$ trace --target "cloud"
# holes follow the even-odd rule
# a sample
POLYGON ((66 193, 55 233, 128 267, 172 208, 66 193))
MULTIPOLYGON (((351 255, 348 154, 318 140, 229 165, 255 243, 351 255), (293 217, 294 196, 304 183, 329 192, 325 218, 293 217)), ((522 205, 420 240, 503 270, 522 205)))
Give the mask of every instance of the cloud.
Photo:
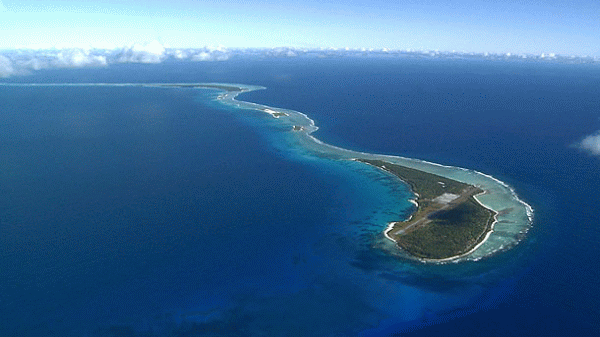
POLYGON ((159 63, 170 57, 177 59, 187 58, 187 54, 174 50, 170 55, 160 42, 155 41, 147 44, 135 44, 128 47, 107 49, 81 45, 77 46, 69 44, 63 44, 55 46, 44 45, 17 49, 0 51, 0 77, 6 77, 25 74, 44 69, 63 68, 102 67, 117 63, 159 63))
POLYGON ((294 57, 298 56, 298 51, 292 48, 284 47, 277 47, 270 50, 267 50, 265 53, 266 56, 277 57, 294 57))
POLYGON ((8 77, 14 74, 15 72, 12 62, 10 59, 2 55, 0 55, 0 78, 4 77, 8 77))
POLYGON ((211 56, 209 53, 205 52, 201 52, 197 54, 193 56, 192 55, 192 60, 197 61, 206 61, 211 60, 211 56))
POLYGON ((37 58, 30 58, 32 59, 20 60, 15 61, 16 66, 21 69, 28 70, 38 70, 50 68, 50 64, 45 60, 42 60, 37 58))
POLYGON ((8 11, 6 7, 3 4, 1 0, 0 1, 0 12, 6 12, 8 11))
POLYGON ((193 61, 227 61, 230 57, 230 52, 225 47, 221 46, 213 47, 209 46, 202 48, 193 50, 192 53, 193 55, 189 58, 193 61))
POLYGON ((166 57, 165 53, 166 49, 159 41, 154 41, 147 44, 135 44, 130 47, 123 48, 117 58, 117 62, 122 63, 159 63, 163 61, 166 57))
POLYGON ((176 59, 186 59, 188 58, 188 54, 185 51, 177 49, 168 54, 176 59))
POLYGON ((582 140, 579 144, 579 148, 580 148, 594 155, 600 156, 600 130, 599 132, 593 135, 588 136, 582 140))
POLYGON ((14 75, 22 75, 38 70, 54 68, 67 68, 98 67, 107 66, 109 63, 107 56, 97 51, 92 51, 84 49, 67 49, 61 50, 52 49, 48 50, 22 50, 6 52, 0 55, 0 77, 8 77, 14 75))
POLYGON ((89 66, 107 66, 107 61, 106 56, 102 55, 96 55, 90 54, 89 50, 73 49, 68 50, 63 50, 58 53, 55 59, 52 64, 56 67, 63 68, 69 68, 76 67, 74 68, 89 66))
MULTIPOLYGON (((600 58, 584 57, 566 57, 552 54, 534 55, 493 54, 487 53, 482 54, 458 52, 447 52, 419 50, 406 50, 331 48, 302 49, 288 47, 229 49, 222 46, 208 46, 201 48, 171 48, 156 41, 143 44, 135 44, 124 47, 118 47, 111 43, 95 44, 82 44, 62 43, 58 45, 42 44, 18 48, 13 50, 0 50, 0 77, 6 77, 25 74, 42 69, 61 68, 102 67, 117 63, 160 63, 166 60, 183 61, 225 61, 234 58, 289 58, 298 57, 335 58, 342 57, 363 58, 367 57, 402 58, 444 58, 506 60, 514 59, 525 60, 529 62, 599 63, 600 58)), ((594 136, 576 146, 591 151, 594 136)))
POLYGON ((217 52, 217 53, 213 52, 201 51, 201 52, 194 55, 191 58, 192 61, 225 61, 229 59, 229 55, 224 53, 217 52))

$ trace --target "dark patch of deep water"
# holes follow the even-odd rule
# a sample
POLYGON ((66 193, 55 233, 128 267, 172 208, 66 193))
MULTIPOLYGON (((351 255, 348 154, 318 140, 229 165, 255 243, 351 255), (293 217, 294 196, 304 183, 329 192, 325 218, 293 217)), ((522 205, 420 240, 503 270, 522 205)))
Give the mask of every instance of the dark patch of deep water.
MULTIPOLYGON (((72 82, 229 82, 262 85, 269 89, 239 96, 244 99, 305 112, 322 128, 314 135, 334 145, 372 152, 396 154, 479 170, 509 183, 536 210, 535 225, 523 242, 513 249, 480 262, 429 266, 398 260, 371 246, 378 244, 377 197, 395 186, 373 172, 358 172, 328 161, 305 162, 272 144, 283 139, 269 123, 268 117, 202 104, 198 92, 182 90, 99 88, 1 88, 1 112, 0 255, 1 314, 0 331, 5 335, 185 335, 331 335, 340 334, 387 335, 401 332, 411 335, 597 335, 600 272, 591 258, 597 255, 600 159, 579 151, 571 145, 600 129, 598 116, 600 71, 595 66, 452 60, 331 59, 233 60, 227 62, 116 66, 106 70, 46 71, 10 81, 72 82)), ((401 216, 402 207, 387 217, 401 216)))

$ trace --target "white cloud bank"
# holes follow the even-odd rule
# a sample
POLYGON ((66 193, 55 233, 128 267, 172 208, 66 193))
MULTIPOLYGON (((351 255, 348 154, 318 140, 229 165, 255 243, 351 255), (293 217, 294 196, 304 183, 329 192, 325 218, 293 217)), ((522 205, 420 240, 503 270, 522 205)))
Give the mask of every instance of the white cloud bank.
POLYGON ((39 45, 11 50, 0 51, 0 77, 6 77, 25 74, 42 69, 59 68, 102 67, 118 63, 139 63, 154 64, 163 62, 168 59, 194 61, 224 61, 229 59, 233 52, 223 46, 191 49, 177 49, 169 48, 157 41, 144 44, 134 44, 130 46, 120 48, 108 45, 101 46, 61 44, 57 46, 39 45))
POLYGON ((600 156, 600 132, 597 133, 589 136, 588 136, 582 140, 579 144, 579 148, 580 148, 594 155, 600 156))
POLYGON ((2 55, 0 55, 0 78, 4 77, 8 77, 14 74, 14 70, 12 62, 10 59, 2 55))
POLYGON ((166 58, 165 53, 166 49, 161 43, 157 41, 152 42, 144 45, 140 44, 135 44, 132 46, 127 48, 123 48, 119 54, 116 62, 123 63, 160 63, 166 58))
POLYGON ((600 58, 580 57, 563 57, 552 54, 526 55, 500 54, 428 51, 424 50, 355 49, 345 48, 341 49, 335 48, 303 49, 290 47, 231 49, 222 46, 198 48, 170 48, 157 41, 143 44, 135 44, 124 47, 117 47, 111 44, 79 45, 64 43, 56 46, 42 45, 23 47, 13 50, 0 51, 0 77, 7 77, 25 74, 42 69, 57 68, 103 67, 118 63, 138 63, 155 64, 169 60, 189 62, 218 62, 240 57, 249 58, 285 58, 308 57, 376 57, 393 58, 397 57, 482 59, 505 60, 512 60, 516 59, 527 61, 581 63, 600 63, 600 58))
POLYGON ((56 67, 63 68, 79 67, 92 66, 107 66, 107 61, 106 56, 102 55, 95 55, 86 50, 76 49, 69 50, 65 50, 61 51, 56 55, 56 59, 53 61, 52 65, 56 67))

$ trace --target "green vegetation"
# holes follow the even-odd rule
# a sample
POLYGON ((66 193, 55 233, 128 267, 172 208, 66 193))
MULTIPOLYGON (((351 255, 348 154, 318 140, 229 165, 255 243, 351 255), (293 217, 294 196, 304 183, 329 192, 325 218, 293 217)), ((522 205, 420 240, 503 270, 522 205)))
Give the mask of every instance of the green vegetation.
POLYGON ((429 215, 431 222, 414 230, 393 236, 399 246, 414 256, 430 259, 442 259, 460 255, 466 253, 482 241, 494 221, 494 216, 493 212, 483 207, 471 198, 450 210, 446 210, 429 215))
POLYGON ((413 192, 419 195, 419 198, 426 199, 432 199, 444 193, 460 194, 462 190, 472 185, 470 185, 440 176, 428 173, 414 169, 394 164, 380 160, 359 159, 358 161, 366 163, 383 169, 395 175, 408 184, 409 184, 413 192))
POLYGON ((474 199, 474 195, 484 192, 480 188, 433 174, 379 160, 357 159, 360 161, 380 168, 396 176, 408 184, 417 196, 416 200, 417 206, 410 220, 396 223, 387 234, 404 250, 416 257, 430 259, 445 259, 466 253, 483 240, 495 220, 495 212, 484 207, 474 199))

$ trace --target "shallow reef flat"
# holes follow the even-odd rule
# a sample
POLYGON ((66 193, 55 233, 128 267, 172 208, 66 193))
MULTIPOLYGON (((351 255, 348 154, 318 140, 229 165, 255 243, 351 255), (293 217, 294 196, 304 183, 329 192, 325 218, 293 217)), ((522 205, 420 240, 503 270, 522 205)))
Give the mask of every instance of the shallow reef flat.
POLYGON ((358 159, 358 161, 377 167, 397 177, 404 182, 408 184, 415 195, 415 209, 409 219, 392 223, 385 232, 386 237, 395 242, 405 251, 416 257, 430 261, 447 261, 455 259, 467 254, 485 241, 488 237, 488 233, 492 231, 495 220, 496 212, 482 205, 475 199, 476 195, 485 192, 478 187, 436 175, 379 160, 358 159))
POLYGON ((374 154, 349 150, 324 143, 312 135, 318 128, 313 120, 301 112, 235 100, 239 93, 265 88, 261 87, 241 87, 216 97, 221 103, 243 109, 252 109, 268 113, 293 132, 295 138, 294 145, 303 147, 309 154, 334 160, 353 160, 378 167, 399 178, 399 183, 408 184, 416 195, 416 200, 412 200, 416 207, 415 213, 407 220, 389 224, 382 234, 396 243, 390 253, 403 255, 425 262, 443 263, 452 261, 477 260, 513 246, 523 239, 533 222, 533 210, 528 204, 521 200, 510 186, 492 176, 468 169, 442 165, 421 160, 395 156, 374 154))
POLYGON ((268 114, 290 132, 294 140, 289 146, 300 147, 307 155, 334 160, 353 160, 376 166, 399 178, 399 183, 407 183, 416 194, 416 212, 408 220, 387 224, 382 224, 382 235, 396 242, 392 247, 388 247, 390 253, 419 259, 424 262, 439 262, 477 260, 513 246, 525 237, 533 221, 533 210, 528 204, 521 200, 510 186, 491 176, 477 171, 398 156, 373 154, 345 149, 322 142, 312 135, 318 128, 313 120, 301 112, 237 100, 238 95, 247 92, 266 89, 265 87, 230 83, 63 83, 41 84, 4 83, 5 86, 94 86, 170 88, 215 90, 220 93, 214 98, 220 103, 240 109, 255 110, 268 114))

